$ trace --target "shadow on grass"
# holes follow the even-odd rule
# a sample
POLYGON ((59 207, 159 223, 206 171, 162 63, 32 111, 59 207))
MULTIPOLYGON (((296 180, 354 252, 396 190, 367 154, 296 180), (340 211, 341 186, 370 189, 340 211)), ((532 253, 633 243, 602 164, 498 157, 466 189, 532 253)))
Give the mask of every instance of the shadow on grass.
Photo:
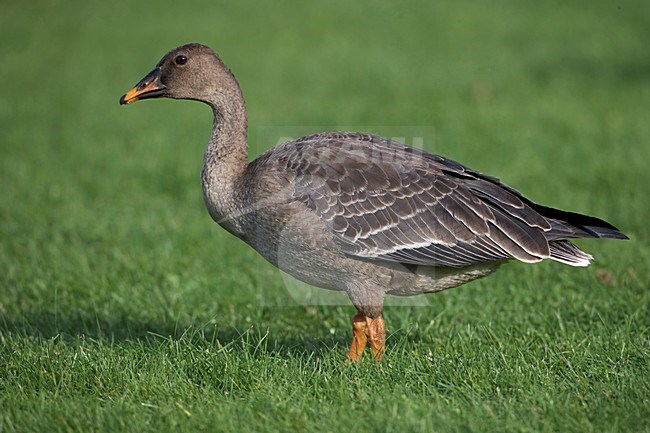
POLYGON ((224 348, 236 347, 238 351, 246 351, 252 356, 273 354, 282 357, 302 359, 320 358, 333 351, 342 351, 349 343, 348 338, 342 333, 332 334, 320 332, 302 332, 294 329, 279 337, 271 335, 269 330, 247 324, 238 324, 234 326, 221 326, 214 319, 206 323, 198 320, 174 320, 148 318, 91 316, 77 313, 63 316, 45 312, 25 317, 13 321, 3 320, 0 324, 0 335, 6 332, 31 339, 56 340, 73 344, 81 339, 111 344, 139 341, 151 344, 162 341, 173 342, 195 346, 224 348))

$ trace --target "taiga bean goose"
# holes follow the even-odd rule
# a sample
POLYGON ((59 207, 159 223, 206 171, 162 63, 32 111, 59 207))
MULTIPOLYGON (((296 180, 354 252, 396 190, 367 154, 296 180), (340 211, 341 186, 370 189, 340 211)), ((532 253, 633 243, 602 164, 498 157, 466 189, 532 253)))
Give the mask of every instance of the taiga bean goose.
POLYGON ((384 294, 408 296, 444 290, 487 275, 510 259, 533 263, 548 259, 574 266, 588 266, 592 257, 570 242, 570 238, 628 238, 611 225, 597 218, 538 205, 497 179, 470 169, 456 162, 391 140, 368 134, 349 132, 323 132, 280 144, 249 163, 247 159, 247 119, 243 96, 235 77, 214 51, 200 44, 190 44, 176 48, 163 57, 153 70, 119 100, 121 104, 157 97, 198 100, 209 105, 215 114, 212 135, 204 154, 202 177, 203 196, 211 217, 225 229, 253 247, 268 261, 298 279, 321 288, 344 291, 358 311, 352 320, 353 336, 348 357, 359 360, 367 343, 375 357, 381 358, 385 345, 385 327, 382 315, 384 294))

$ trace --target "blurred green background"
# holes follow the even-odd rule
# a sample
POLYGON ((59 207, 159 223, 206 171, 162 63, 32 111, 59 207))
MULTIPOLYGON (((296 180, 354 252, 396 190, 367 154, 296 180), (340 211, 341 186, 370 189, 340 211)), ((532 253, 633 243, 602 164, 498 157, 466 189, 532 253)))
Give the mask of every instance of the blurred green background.
POLYGON ((4 1, 0 10, 0 431, 160 431, 239 430, 508 431, 650 431, 649 284, 650 86, 650 5, 647 1, 538 2, 204 1, 4 1), (199 178, 203 148, 209 137, 212 115, 207 107, 194 102, 148 101, 120 108, 118 98, 151 69, 168 50, 187 41, 211 45, 236 74, 247 100, 251 157, 275 145, 279 138, 330 129, 363 129, 406 140, 502 179, 539 203, 602 217, 631 237, 630 242, 584 241, 579 244, 597 258, 593 266, 581 270, 550 262, 532 266, 512 262, 488 279, 426 298, 426 307, 388 307, 389 347, 384 364, 345 365, 352 306, 299 305, 292 300, 278 271, 211 221, 202 202, 199 178))

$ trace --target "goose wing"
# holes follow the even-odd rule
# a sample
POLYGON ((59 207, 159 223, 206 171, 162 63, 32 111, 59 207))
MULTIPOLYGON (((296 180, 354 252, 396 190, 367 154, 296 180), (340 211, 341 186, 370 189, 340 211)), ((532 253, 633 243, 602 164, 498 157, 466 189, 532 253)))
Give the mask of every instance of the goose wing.
POLYGON ((518 193, 502 184, 498 180, 473 171, 453 161, 393 141, 370 135, 353 133, 326 133, 306 137, 286 144, 276 154, 277 162, 287 172, 293 173, 293 198, 305 204, 325 222, 344 252, 354 256, 418 265, 460 267, 478 263, 513 258, 526 262, 536 262, 549 257, 549 245, 544 233, 552 228, 547 220, 519 198, 518 193))

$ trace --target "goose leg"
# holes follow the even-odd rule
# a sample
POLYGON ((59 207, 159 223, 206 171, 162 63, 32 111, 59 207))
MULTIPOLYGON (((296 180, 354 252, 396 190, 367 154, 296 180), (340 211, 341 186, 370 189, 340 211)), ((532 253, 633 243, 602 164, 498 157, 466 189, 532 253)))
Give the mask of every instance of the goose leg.
POLYGON ((359 312, 352 318, 352 328, 353 336, 348 357, 353 361, 358 362, 360 361, 367 342, 366 328, 367 326, 364 313, 359 312))
POLYGON ((385 348, 385 344, 386 332, 384 318, 380 316, 376 318, 372 318, 366 317, 367 328, 366 329, 366 333, 370 342, 372 355, 378 360, 382 358, 385 348))
POLYGON ((352 325, 353 337, 348 356, 352 361, 359 362, 363 354, 364 349, 369 340, 372 354, 377 360, 381 359, 385 348, 385 324, 382 316, 375 318, 368 317, 360 311, 352 320, 352 325))

